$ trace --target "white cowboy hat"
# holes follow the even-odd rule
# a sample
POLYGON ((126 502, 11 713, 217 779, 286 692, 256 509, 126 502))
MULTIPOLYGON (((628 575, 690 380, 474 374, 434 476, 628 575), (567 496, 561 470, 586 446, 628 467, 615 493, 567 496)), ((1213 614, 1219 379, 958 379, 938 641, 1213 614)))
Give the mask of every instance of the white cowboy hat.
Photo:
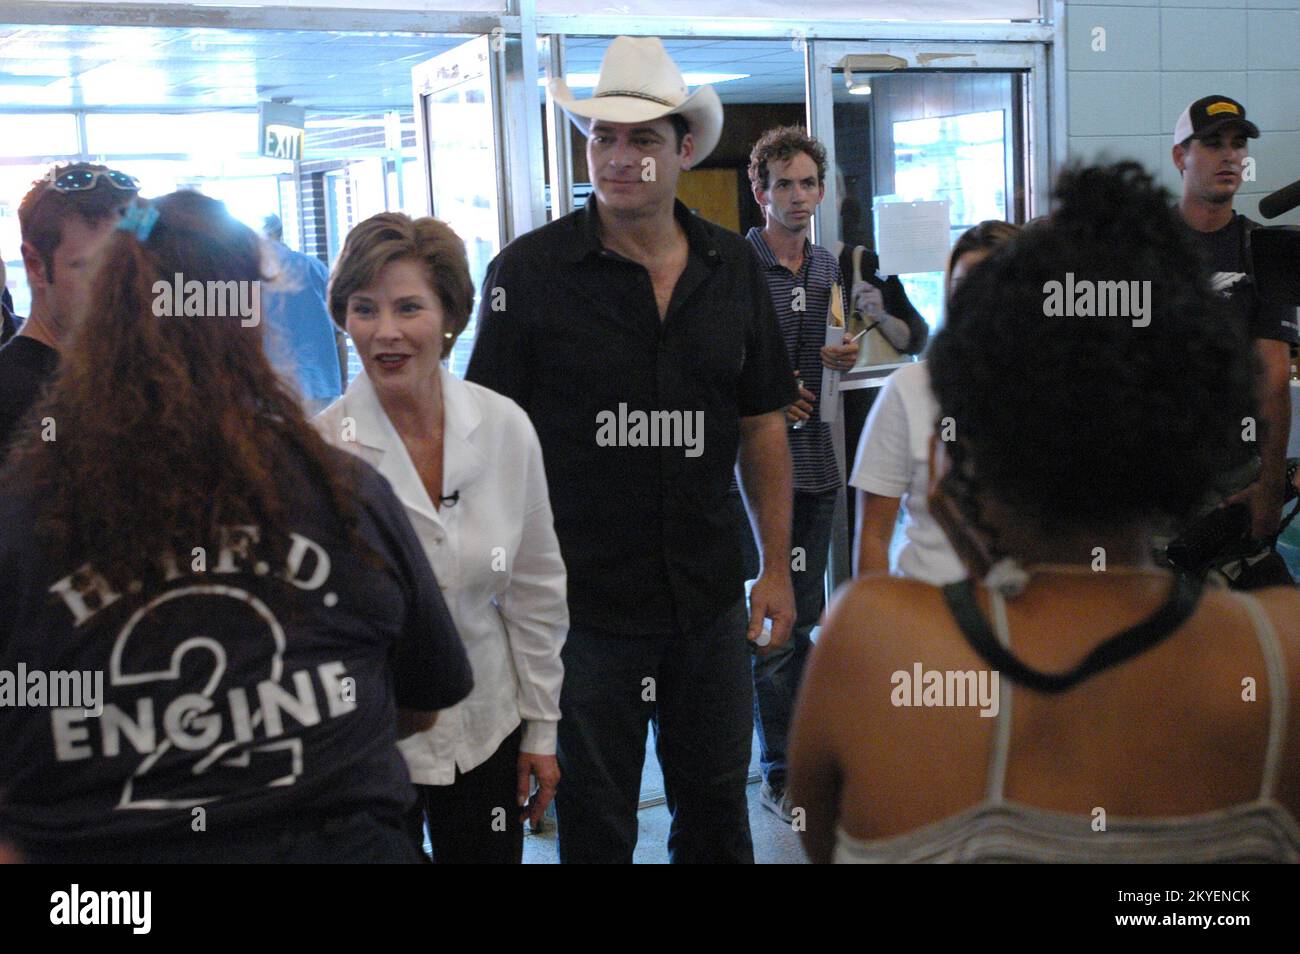
POLYGON ((596 87, 591 98, 578 100, 562 78, 551 79, 549 93, 586 136, 591 120, 625 123, 646 122, 679 113, 687 123, 695 145, 693 164, 698 164, 716 147, 721 135, 723 112, 720 100, 711 86, 701 86, 689 95, 682 74, 657 37, 635 37, 619 36, 612 41, 603 58, 596 87))

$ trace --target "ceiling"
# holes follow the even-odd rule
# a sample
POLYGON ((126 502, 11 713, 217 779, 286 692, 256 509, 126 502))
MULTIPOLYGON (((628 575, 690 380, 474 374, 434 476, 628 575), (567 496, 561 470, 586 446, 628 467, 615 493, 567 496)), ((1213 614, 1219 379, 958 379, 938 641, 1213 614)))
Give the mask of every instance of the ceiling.
POLYGON ((296 31, 243 31, 139 27, 56 27, 0 27, 0 104, 10 107, 147 107, 192 108, 248 107, 273 97, 292 97, 294 103, 324 109, 411 105, 410 70, 413 65, 457 44, 458 37, 353 35, 296 31))
MULTIPOLYGON (((51 26, 0 26, 0 109, 144 108, 205 109, 255 106, 257 102, 281 97, 313 110, 410 108, 410 71, 413 66, 464 41, 466 36, 335 33, 304 31, 250 31, 188 28, 51 26)), ((668 40, 665 46, 684 72, 744 73, 748 77, 714 84, 723 102, 799 102, 803 100, 803 55, 787 40, 668 40)), ((566 72, 597 73, 609 38, 571 37, 566 42, 566 72)))

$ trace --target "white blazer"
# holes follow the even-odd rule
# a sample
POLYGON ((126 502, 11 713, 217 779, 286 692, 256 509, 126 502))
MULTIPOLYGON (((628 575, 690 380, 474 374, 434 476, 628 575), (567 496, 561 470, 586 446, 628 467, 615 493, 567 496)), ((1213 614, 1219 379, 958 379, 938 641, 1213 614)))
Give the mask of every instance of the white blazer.
POLYGON ((468 698, 440 714, 436 726, 399 742, 415 784, 451 785, 458 767, 463 774, 486 761, 523 720, 522 751, 546 755, 555 754, 563 671, 560 653, 569 624, 565 570, 555 532, 539 440, 525 412, 506 396, 458 379, 440 367, 444 406, 443 495, 459 494, 459 501, 436 510, 402 441, 364 371, 350 383, 346 393, 313 421, 327 441, 364 459, 389 480, 422 543, 471 662, 475 686, 468 698))

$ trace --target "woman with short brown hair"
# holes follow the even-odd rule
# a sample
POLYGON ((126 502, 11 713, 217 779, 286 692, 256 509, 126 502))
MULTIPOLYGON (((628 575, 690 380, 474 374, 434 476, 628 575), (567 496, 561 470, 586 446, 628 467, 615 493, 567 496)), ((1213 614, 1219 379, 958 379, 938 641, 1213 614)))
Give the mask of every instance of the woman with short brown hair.
POLYGON ((419 818, 412 818, 413 836, 427 823, 435 862, 520 862, 522 855, 522 817, 537 825, 560 777, 555 754, 562 668, 560 652, 568 626, 565 572, 553 526, 541 449, 527 415, 510 399, 454 377, 441 365, 468 321, 474 297, 463 243, 444 222, 388 212, 363 221, 348 236, 329 289, 332 317, 351 335, 364 367, 341 399, 315 419, 325 438, 371 462, 394 485, 438 578, 470 658, 476 687, 465 701, 442 715, 436 727, 404 741, 401 746, 421 798, 419 818))
POLYGON ((389 212, 376 215, 358 224, 348 235, 343 252, 335 265, 329 288, 329 307, 332 318, 341 329, 347 330, 348 302, 353 293, 373 283, 376 277, 390 262, 406 259, 419 263, 438 299, 444 316, 442 359, 448 358, 456 340, 466 327, 473 308, 475 290, 469 271, 463 242, 446 223, 430 217, 412 218, 402 213, 389 212))

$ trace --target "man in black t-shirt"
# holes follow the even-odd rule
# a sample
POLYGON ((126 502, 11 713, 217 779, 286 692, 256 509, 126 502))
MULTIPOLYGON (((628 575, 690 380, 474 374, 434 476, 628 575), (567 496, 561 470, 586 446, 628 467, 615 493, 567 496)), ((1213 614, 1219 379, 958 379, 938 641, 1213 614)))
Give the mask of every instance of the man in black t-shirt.
POLYGON ((1250 250, 1250 233, 1258 224, 1233 211, 1233 199, 1242 182, 1249 138, 1259 138, 1259 128, 1246 119, 1245 107, 1229 97, 1214 94, 1195 101, 1180 116, 1174 132, 1173 160, 1183 179, 1183 192, 1179 207, 1184 223, 1211 263, 1213 285, 1227 300, 1243 331, 1253 342, 1262 367, 1256 387, 1261 418, 1257 443, 1263 468, 1258 480, 1235 498, 1250 506, 1252 535, 1258 540, 1269 540, 1277 533, 1281 514, 1286 447, 1290 429, 1290 347, 1300 339, 1295 307, 1263 298, 1254 279, 1250 250))
POLYGON ((91 297, 92 264, 98 251, 138 192, 138 183, 130 177, 99 165, 79 163, 52 169, 48 175, 37 181, 25 196, 18 211, 22 240, 22 255, 32 295, 31 313, 20 332, 0 350, 0 457, 4 453, 17 426, 38 399, 57 366, 61 343, 66 337, 77 312, 91 297))

